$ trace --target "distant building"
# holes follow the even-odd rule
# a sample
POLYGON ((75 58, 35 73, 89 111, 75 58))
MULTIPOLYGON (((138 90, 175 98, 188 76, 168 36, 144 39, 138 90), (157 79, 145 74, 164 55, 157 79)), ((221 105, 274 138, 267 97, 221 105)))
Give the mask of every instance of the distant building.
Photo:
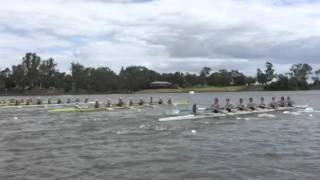
POLYGON ((151 83, 150 84, 150 88, 155 89, 160 89, 173 88, 177 88, 177 86, 169 82, 163 81, 155 81, 151 83))

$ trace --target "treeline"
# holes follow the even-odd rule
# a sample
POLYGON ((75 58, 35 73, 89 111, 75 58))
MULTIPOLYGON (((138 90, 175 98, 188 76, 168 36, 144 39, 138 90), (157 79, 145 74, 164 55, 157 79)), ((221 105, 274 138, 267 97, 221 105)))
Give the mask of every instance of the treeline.
MULTIPOLYGON (((167 81, 183 88, 187 87, 222 86, 232 86, 230 85, 242 86, 246 85, 248 86, 258 84, 266 89, 277 90, 284 90, 307 89, 311 86, 306 82, 312 73, 312 68, 307 64, 297 64, 292 66, 289 73, 276 75, 271 63, 267 61, 265 70, 258 69, 256 77, 247 76, 237 70, 233 70, 229 71, 225 69, 214 71, 208 67, 204 67, 198 74, 177 72, 171 73, 159 73, 142 66, 133 66, 122 68, 119 74, 107 67, 100 67, 96 68, 86 67, 78 63, 71 63, 71 74, 60 72, 57 68, 57 63, 51 58, 47 59, 43 59, 35 53, 27 53, 22 59, 21 63, 0 71, 0 89, 15 90, 50 89, 61 89, 66 92, 132 92, 149 88, 149 84, 154 81, 167 81)), ((313 79, 315 85, 320 86, 319 80, 320 70, 317 70, 313 79)))
POLYGON ((315 88, 319 89, 320 87, 320 69, 315 71, 313 74, 312 68, 309 64, 303 63, 295 64, 291 66, 290 71, 284 74, 276 74, 272 64, 268 62, 267 61, 265 69, 263 72, 261 69, 257 69, 257 82, 266 89, 269 90, 307 90, 311 88, 315 88), (307 82, 311 80, 314 82, 310 83, 307 82))

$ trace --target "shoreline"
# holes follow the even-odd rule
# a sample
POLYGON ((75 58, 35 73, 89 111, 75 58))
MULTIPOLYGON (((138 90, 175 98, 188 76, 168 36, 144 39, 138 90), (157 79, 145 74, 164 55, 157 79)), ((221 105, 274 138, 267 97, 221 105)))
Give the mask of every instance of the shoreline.
POLYGON ((276 91, 309 91, 320 90, 318 89, 313 89, 313 88, 306 90, 266 90, 259 86, 229 86, 221 87, 213 86, 211 87, 204 87, 188 88, 166 89, 147 89, 134 92, 81 92, 77 93, 73 92, 63 92, 59 91, 53 92, 54 91, 47 92, 49 91, 43 90, 40 94, 38 90, 36 93, 31 91, 27 91, 19 93, 16 91, 7 91, 7 94, 3 93, 0 93, 0 97, 17 96, 61 96, 68 95, 72 96, 81 95, 95 95, 128 94, 141 94, 174 93, 188 93, 191 91, 198 93, 222 92, 249 92, 258 91, 262 92, 263 91, 267 92, 276 91))

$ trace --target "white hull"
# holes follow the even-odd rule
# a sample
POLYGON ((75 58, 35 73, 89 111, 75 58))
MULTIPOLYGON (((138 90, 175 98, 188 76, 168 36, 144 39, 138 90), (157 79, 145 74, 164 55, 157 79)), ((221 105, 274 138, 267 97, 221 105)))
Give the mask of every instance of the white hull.
POLYGON ((252 111, 239 111, 235 112, 213 113, 205 113, 197 115, 189 114, 189 115, 170 117, 160 118, 157 120, 161 122, 168 121, 174 121, 187 120, 204 119, 209 118, 213 118, 229 116, 247 115, 252 114, 256 114, 273 112, 278 111, 285 111, 290 110, 295 108, 297 107, 283 107, 285 108, 271 109, 264 109, 252 111))

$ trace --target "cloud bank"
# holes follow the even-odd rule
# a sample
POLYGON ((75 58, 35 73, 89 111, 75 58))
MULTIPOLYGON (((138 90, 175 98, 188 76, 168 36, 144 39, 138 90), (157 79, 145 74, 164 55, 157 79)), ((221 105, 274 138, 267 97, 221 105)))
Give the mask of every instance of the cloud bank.
POLYGON ((107 66, 117 71, 123 66, 136 65, 143 65, 161 72, 176 71, 198 72, 203 66, 208 66, 214 69, 238 69, 249 74, 254 74, 257 67, 261 67, 267 60, 273 62, 278 71, 283 72, 287 70, 291 64, 301 62, 309 63, 316 68, 320 68, 320 2, 315 0, 188 0, 75 0, 71 1, 59 0, 12 0, 3 2, 0 8, 0 69, 18 63, 25 52, 35 52, 44 58, 52 57, 56 59, 62 71, 68 71, 70 63, 76 61, 88 66, 107 66))

